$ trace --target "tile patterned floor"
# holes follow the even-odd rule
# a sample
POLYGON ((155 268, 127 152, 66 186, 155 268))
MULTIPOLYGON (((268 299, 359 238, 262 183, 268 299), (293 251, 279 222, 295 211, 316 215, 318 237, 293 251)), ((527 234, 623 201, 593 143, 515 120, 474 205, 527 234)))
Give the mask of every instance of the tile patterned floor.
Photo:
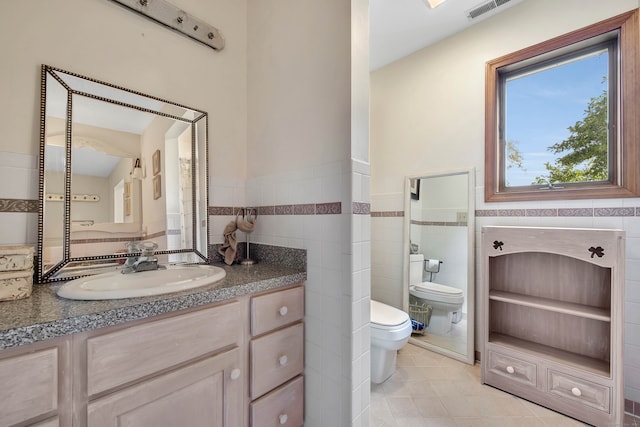
MULTIPOLYGON (((408 343, 398 354, 398 368, 394 375, 384 383, 379 385, 372 384, 371 393, 371 427, 585 427, 583 423, 480 383, 480 369, 478 364, 471 366, 437 354, 408 343)), ((640 419, 625 415, 624 427, 640 427, 640 419)))

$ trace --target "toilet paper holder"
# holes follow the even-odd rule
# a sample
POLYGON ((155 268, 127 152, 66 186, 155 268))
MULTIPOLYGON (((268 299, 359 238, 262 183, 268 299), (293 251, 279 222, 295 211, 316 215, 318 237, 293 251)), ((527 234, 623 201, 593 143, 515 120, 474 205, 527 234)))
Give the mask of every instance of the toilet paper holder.
POLYGON ((424 262, 424 270, 425 272, 434 273, 438 273, 440 269, 440 265, 443 263, 441 260, 435 259, 425 259, 424 262))

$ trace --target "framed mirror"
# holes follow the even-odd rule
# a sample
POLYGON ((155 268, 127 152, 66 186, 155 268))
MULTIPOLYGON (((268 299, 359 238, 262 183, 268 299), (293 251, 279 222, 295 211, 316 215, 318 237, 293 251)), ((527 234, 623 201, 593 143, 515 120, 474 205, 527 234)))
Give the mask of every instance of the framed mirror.
POLYGON ((410 176, 405 179, 404 266, 403 306, 412 319, 414 327, 410 342, 422 347, 470 364, 474 364, 474 318, 475 312, 474 271, 475 173, 473 169, 459 170, 410 176))
POLYGON ((205 112, 43 64, 41 79, 41 121, 39 179, 39 224, 36 268, 38 283, 54 282, 97 273, 122 266, 126 242, 152 241, 158 244, 157 256, 162 263, 196 263, 208 261, 208 154, 207 150, 208 116, 205 112))

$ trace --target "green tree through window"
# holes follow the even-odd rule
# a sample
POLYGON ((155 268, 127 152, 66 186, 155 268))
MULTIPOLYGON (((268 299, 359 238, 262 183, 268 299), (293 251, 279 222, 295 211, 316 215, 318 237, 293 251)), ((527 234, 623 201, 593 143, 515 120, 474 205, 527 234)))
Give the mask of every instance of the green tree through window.
POLYGON ((570 137, 549 147, 548 151, 557 154, 565 153, 564 155, 555 159, 554 164, 546 162, 545 167, 550 174, 536 177, 534 184, 583 182, 604 181, 608 179, 608 164, 607 99, 607 92, 603 91, 601 95, 590 99, 584 118, 568 128, 571 133, 570 137))

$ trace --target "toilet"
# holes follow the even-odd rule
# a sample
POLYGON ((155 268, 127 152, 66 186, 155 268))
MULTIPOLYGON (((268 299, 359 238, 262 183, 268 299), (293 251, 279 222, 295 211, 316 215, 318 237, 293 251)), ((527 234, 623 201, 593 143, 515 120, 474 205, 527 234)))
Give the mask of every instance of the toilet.
POLYGON ((384 382, 395 372, 396 368, 397 351, 403 347, 408 341, 411 334, 412 328, 411 321, 408 314, 403 311, 377 301, 371 300, 370 305, 370 324, 371 346, 371 382, 377 384, 384 382))
POLYGON ((423 272, 424 254, 410 254, 410 272, 409 283, 410 303, 425 303, 432 307, 431 318, 427 328, 427 332, 439 334, 445 334, 451 331, 453 324, 458 322, 461 317, 461 312, 464 301, 464 295, 461 289, 432 282, 422 282, 423 272))

